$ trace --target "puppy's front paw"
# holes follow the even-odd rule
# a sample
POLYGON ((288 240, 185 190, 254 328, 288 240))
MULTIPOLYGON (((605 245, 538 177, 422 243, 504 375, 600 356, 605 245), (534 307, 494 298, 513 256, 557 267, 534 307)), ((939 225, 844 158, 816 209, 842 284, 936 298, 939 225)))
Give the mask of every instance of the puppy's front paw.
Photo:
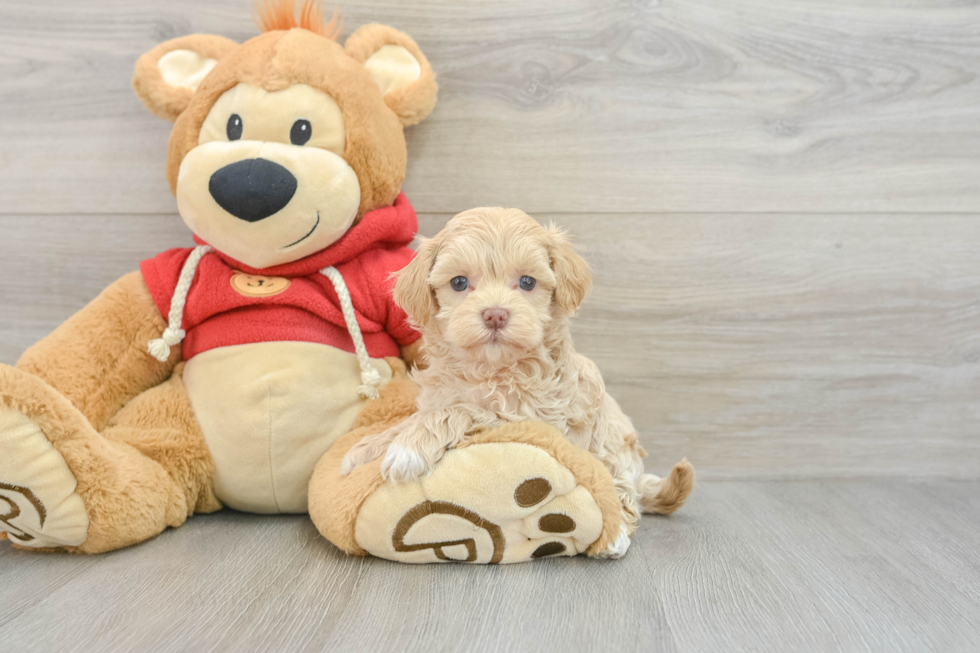
POLYGON ((620 526, 620 530, 619 535, 616 540, 612 543, 603 551, 596 554, 596 557, 608 559, 617 559, 622 558, 626 554, 631 542, 630 535, 624 526, 620 526))
POLYGON ((389 447, 381 466, 381 474, 384 479, 399 483, 404 483, 416 481, 430 471, 429 467, 422 455, 418 451, 393 443, 389 447))

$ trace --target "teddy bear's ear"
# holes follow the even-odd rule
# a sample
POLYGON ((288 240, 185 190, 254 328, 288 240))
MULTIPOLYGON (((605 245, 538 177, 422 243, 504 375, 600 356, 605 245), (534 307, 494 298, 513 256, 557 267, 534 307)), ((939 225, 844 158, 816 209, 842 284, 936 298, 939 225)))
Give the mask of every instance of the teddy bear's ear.
POLYGON ((388 26, 374 24, 363 26, 351 35, 344 45, 347 54, 364 65, 380 88, 386 104, 399 118, 402 124, 407 126, 419 123, 430 113, 436 102, 438 87, 430 64, 417 45, 408 35, 388 26))
POLYGON ((132 82, 136 93, 145 106, 158 116, 173 121, 186 109, 197 87, 219 60, 238 47, 237 43, 220 36, 196 34, 177 38, 164 42, 143 55, 137 61, 132 82))

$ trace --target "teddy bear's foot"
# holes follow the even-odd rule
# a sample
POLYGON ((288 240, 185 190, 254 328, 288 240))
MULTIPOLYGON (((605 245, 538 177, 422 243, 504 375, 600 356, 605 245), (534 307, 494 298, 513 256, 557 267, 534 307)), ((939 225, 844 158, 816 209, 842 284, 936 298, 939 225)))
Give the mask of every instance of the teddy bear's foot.
POLYGON ((413 482, 398 484, 381 480, 380 459, 358 468, 342 478, 339 474, 340 460, 353 442, 339 441, 318 467, 311 483, 311 517, 326 537, 348 552, 372 555, 407 563, 449 562, 454 561, 489 564, 519 562, 546 557, 604 553, 608 558, 623 554, 630 541, 619 542, 621 510, 611 476, 594 456, 568 442, 557 430, 543 424, 526 422, 496 428, 471 436, 444 456, 427 475, 413 482))
POLYGON ((16 403, 12 397, 0 393, 0 528, 14 544, 34 548, 60 548, 81 545, 86 539, 89 522, 83 501, 76 491, 77 483, 64 458, 55 448, 38 423, 32 416, 11 405, 16 403))
POLYGON ((602 512, 591 494, 577 482, 573 474, 543 451, 517 443, 488 443, 449 451, 430 474, 414 482, 382 485, 362 506, 355 528, 356 541, 372 555, 405 562, 418 563, 453 561, 490 564, 516 562, 542 557, 575 555, 583 552, 601 535, 603 524, 602 512))

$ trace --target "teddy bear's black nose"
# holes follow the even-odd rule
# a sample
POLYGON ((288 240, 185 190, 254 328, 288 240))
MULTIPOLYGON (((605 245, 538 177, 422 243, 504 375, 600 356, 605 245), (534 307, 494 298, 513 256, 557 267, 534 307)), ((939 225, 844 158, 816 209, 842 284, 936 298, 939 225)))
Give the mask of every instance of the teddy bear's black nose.
POLYGON ((255 158, 242 160, 225 166, 213 173, 209 182, 209 191, 213 198, 224 210, 238 218, 250 222, 255 222, 266 218, 276 213, 288 204, 297 189, 297 179, 284 167, 267 159, 255 158))

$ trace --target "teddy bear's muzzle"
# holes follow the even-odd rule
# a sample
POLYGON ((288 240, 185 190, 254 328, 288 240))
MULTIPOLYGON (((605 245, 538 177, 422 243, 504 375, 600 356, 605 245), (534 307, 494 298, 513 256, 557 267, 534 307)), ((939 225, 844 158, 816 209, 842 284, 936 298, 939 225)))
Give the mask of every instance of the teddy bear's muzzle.
POLYGON ((219 206, 232 215, 247 222, 257 222, 275 214, 289 203, 297 189, 297 179, 287 168, 270 160, 259 158, 251 158, 238 161, 225 166, 214 172, 209 181, 209 189, 210 193, 219 206))

